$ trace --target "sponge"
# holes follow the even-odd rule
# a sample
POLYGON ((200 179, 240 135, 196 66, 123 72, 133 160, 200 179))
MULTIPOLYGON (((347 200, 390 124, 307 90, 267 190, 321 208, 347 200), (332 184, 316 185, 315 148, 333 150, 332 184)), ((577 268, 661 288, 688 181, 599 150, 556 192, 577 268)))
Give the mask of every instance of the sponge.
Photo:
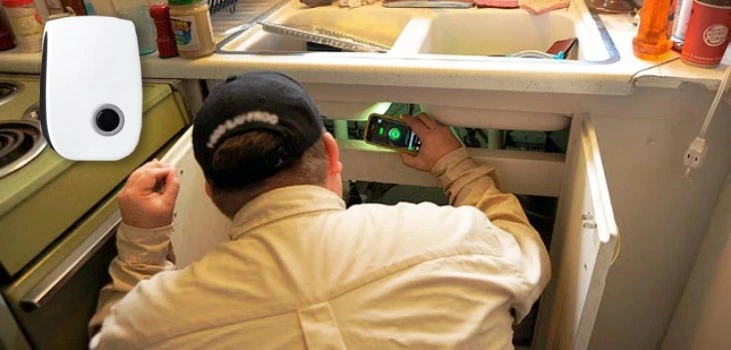
POLYGON ((535 15, 539 15, 550 11, 558 9, 566 8, 570 5, 570 0, 518 0, 520 8, 522 8, 535 15))

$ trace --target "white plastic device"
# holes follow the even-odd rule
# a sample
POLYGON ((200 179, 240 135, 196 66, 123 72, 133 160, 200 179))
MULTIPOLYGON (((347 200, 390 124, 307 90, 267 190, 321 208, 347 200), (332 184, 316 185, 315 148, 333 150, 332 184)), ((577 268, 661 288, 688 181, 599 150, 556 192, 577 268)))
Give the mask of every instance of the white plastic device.
POLYGON ((134 24, 130 21, 105 16, 77 16, 48 21, 45 26, 43 43, 39 113, 44 136, 51 147, 63 157, 70 160, 111 161, 122 159, 134 151, 139 141, 142 123, 142 84, 139 54, 134 24))

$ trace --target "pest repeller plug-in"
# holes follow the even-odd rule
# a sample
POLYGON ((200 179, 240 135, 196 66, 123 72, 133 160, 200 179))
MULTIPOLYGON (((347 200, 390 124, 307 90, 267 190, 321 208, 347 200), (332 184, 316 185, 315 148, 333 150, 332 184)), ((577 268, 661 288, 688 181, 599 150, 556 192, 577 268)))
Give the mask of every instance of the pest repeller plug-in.
POLYGON ((142 123, 142 86, 139 54, 134 24, 130 21, 110 17, 96 16, 80 16, 51 20, 45 24, 43 43, 39 113, 44 136, 51 147, 64 158, 71 160, 112 161, 121 159, 132 153, 138 144, 142 123))

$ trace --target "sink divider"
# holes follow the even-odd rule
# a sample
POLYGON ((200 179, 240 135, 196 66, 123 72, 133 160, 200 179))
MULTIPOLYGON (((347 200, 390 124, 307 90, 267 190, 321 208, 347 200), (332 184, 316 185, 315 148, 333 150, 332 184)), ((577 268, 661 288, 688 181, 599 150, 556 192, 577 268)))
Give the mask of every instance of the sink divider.
POLYGON ((417 55, 421 49, 429 34, 429 30, 433 19, 426 17, 417 17, 409 20, 409 21, 400 34, 390 50, 385 54, 402 56, 417 55))

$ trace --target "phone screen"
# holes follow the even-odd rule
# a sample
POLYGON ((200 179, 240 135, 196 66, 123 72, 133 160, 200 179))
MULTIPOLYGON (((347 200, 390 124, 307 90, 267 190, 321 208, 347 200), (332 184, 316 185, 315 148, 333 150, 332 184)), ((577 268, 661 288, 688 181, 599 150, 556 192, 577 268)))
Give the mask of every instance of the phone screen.
POLYGON ((421 142, 416 134, 405 122, 384 117, 377 114, 372 114, 369 118, 368 126, 365 135, 365 140, 371 143, 401 150, 412 153, 417 153, 421 147, 421 142))

